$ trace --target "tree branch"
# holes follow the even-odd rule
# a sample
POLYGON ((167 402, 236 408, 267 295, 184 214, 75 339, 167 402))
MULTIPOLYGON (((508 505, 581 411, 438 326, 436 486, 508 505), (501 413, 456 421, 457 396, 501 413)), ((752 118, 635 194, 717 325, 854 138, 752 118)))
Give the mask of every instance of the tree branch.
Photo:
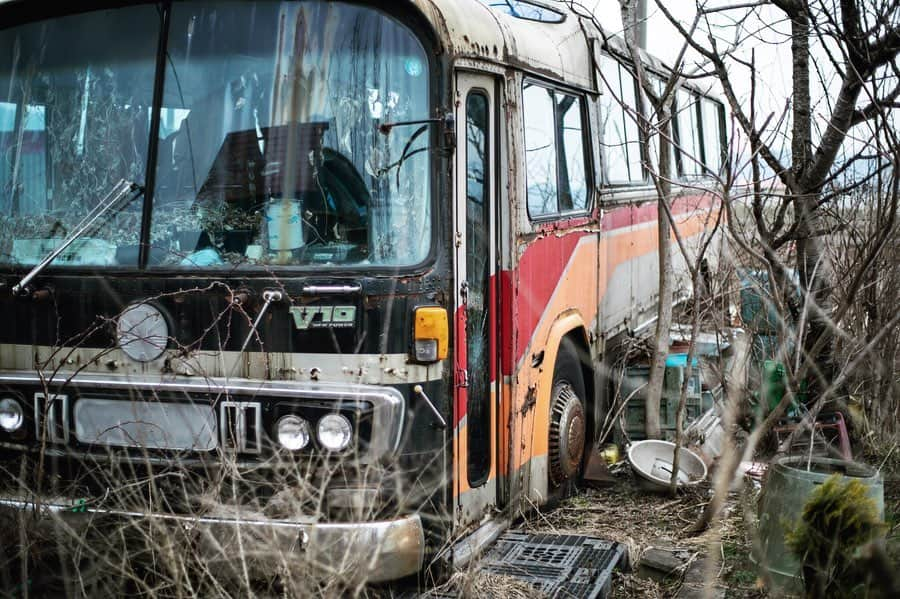
POLYGON ((769 166, 789 189, 795 189, 796 181, 792 174, 776 157, 769 146, 763 142, 760 132, 756 129, 743 110, 738 100, 730 79, 726 66, 721 58, 714 49, 710 50, 697 42, 693 37, 669 11, 662 0, 655 0, 656 5, 667 19, 676 29, 693 49, 710 61, 713 65, 730 107, 745 133, 752 141, 757 140, 760 145, 760 154, 769 166))

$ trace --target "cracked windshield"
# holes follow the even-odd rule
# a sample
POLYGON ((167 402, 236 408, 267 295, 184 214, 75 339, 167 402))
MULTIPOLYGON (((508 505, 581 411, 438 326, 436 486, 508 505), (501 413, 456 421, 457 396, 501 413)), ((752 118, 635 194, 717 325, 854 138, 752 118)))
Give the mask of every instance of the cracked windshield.
MULTIPOLYGON (((430 121, 427 59, 419 42, 405 26, 373 9, 339 3, 311 2, 214 3, 174 4, 168 39, 150 219, 142 217, 142 198, 113 206, 54 261, 54 265, 137 265, 142 223, 148 230, 147 266, 177 268, 285 265, 413 265, 426 259, 430 244, 430 159, 436 134, 430 121)), ((145 185, 149 147, 159 15, 153 6, 92 13, 0 32, 6 58, 1 77, 10 83, 7 102, 0 102, 0 204, 4 221, 0 234, 0 263, 34 265, 61 243, 122 178, 145 185)))
POLYGON ((192 266, 243 264, 348 264, 401 265, 422 262, 429 245, 429 143, 433 136, 429 123, 395 126, 387 135, 378 129, 382 124, 428 119, 427 62, 421 46, 404 26, 372 9, 336 3, 306 2, 302 3, 223 3, 174 5, 161 118, 159 158, 151 235, 150 264, 192 266))
MULTIPOLYGON (((159 21, 156 7, 146 6, 67 17, 0 31, 0 168, 0 263, 32 266, 57 247, 104 198, 121 178, 143 183, 145 177, 159 21)), ((141 203, 138 199, 108 212, 102 226, 83 235, 56 259, 54 265, 136 265, 141 219, 141 203)))

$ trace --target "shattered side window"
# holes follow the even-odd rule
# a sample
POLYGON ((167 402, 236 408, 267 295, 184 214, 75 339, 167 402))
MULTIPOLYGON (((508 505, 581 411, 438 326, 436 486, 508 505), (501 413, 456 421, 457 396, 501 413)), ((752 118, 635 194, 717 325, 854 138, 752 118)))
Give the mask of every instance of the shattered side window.
POLYGON ((150 265, 171 267, 215 267, 285 265, 411 265, 423 262, 431 246, 431 158, 437 138, 429 109, 428 60, 420 43, 405 26, 375 9, 341 2, 308 2, 174 3, 159 137, 160 145, 151 233, 150 265), (381 125, 414 122, 388 128, 381 125))

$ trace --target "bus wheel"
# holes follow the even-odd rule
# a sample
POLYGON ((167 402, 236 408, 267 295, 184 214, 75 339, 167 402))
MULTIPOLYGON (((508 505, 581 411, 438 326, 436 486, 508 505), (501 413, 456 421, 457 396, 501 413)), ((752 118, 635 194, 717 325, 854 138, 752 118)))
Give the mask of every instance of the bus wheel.
POLYGON ((576 479, 580 472, 586 437, 586 421, 584 404, 585 388, 577 347, 567 337, 561 342, 554 370, 552 393, 550 403, 549 452, 549 473, 552 486, 557 487, 576 479))

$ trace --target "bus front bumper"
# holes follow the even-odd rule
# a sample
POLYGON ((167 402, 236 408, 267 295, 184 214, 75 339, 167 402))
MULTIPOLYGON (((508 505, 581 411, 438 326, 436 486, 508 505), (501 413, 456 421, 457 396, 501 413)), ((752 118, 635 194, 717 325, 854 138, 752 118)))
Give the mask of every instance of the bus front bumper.
POLYGON ((97 526, 99 520, 134 521, 148 520, 172 530, 180 530, 190 535, 199 535, 210 559, 251 559, 253 563, 282 563, 295 558, 306 562, 314 569, 331 575, 338 574, 358 581, 376 583, 399 579, 419 572, 423 567, 425 544, 421 517, 416 514, 390 520, 367 522, 300 522, 233 515, 223 516, 190 516, 155 512, 149 513, 101 509, 69 501, 36 502, 12 498, 0 498, 0 513, 22 516, 36 515, 41 523, 62 522, 67 530, 78 529, 79 524, 97 526))

